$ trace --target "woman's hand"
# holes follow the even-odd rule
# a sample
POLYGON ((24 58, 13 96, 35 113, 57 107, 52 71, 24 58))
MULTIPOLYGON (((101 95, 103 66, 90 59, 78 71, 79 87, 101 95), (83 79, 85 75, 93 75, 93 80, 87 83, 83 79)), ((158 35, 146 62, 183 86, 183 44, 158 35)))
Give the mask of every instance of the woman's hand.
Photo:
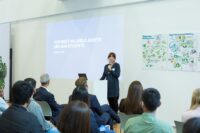
POLYGON ((112 70, 112 65, 108 65, 109 72, 110 71, 112 70))

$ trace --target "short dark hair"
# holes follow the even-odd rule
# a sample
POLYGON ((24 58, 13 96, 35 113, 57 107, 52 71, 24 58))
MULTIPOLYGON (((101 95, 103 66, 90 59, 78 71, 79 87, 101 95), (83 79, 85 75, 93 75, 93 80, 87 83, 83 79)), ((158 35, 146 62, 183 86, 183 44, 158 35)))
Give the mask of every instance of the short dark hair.
POLYGON ((12 89, 11 94, 12 92, 12 102, 16 104, 22 105, 29 102, 29 100, 33 93, 33 89, 34 89, 30 84, 24 81, 18 81, 13 85, 12 89))
POLYGON ((84 87, 76 87, 73 91, 71 98, 71 101, 78 101, 76 100, 84 102, 88 105, 89 105, 89 95, 87 89, 84 87))
POLYGON ((57 125, 57 129, 58 128, 60 132, 65 133, 90 133, 90 110, 88 106, 84 102, 78 101, 73 101, 75 102, 71 102, 67 105, 66 105, 61 114, 60 119, 57 125))
POLYGON ((108 55, 108 58, 113 57, 115 60, 116 58, 116 54, 114 52, 110 52, 108 55))
POLYGON ((161 97, 159 91, 157 89, 153 88, 149 88, 145 89, 142 95, 142 100, 146 108, 150 111, 154 111, 158 108, 156 107, 159 107, 161 103, 160 101, 161 97))
POLYGON ((23 81, 26 81, 28 83, 34 88, 36 87, 36 80, 32 78, 27 78, 23 81))
POLYGON ((200 118, 195 117, 197 118, 192 118, 187 121, 186 122, 183 127, 183 133, 200 133, 200 118))

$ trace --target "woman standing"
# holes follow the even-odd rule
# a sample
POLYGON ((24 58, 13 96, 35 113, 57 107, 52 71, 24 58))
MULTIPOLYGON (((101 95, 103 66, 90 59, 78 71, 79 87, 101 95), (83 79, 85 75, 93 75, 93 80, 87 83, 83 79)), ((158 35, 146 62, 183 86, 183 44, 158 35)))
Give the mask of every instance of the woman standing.
POLYGON ((102 80, 106 79, 107 81, 107 96, 110 107, 117 113, 118 111, 118 107, 119 91, 119 82, 118 78, 120 77, 120 66, 116 61, 115 63, 116 59, 116 54, 112 52, 110 54, 109 52, 108 58, 109 64, 105 65, 103 74, 101 78, 101 80, 102 80))

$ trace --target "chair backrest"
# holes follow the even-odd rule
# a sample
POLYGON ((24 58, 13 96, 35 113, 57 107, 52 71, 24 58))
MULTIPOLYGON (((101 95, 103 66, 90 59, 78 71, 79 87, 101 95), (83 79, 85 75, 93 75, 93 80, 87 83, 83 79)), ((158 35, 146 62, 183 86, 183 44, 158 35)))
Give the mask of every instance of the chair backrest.
POLYGON ((174 121, 174 122, 176 126, 176 133, 182 133, 183 127, 183 123, 178 121, 174 121))
POLYGON ((48 103, 44 101, 37 101, 37 103, 41 106, 43 113, 45 117, 52 117, 52 111, 48 103))
POLYGON ((138 116, 138 114, 128 115, 124 113, 120 112, 118 114, 120 118, 121 121, 120 126, 122 130, 125 128, 125 125, 128 119, 138 116))

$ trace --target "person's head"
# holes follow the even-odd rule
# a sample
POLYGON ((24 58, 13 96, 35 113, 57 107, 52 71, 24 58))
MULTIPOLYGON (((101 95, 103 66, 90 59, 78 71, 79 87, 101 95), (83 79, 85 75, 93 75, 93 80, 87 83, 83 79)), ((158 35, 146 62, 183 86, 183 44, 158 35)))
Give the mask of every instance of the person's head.
POLYGON ((76 87, 83 87, 88 88, 87 81, 88 80, 84 77, 79 77, 75 82, 76 87))
POLYGON ((191 103, 190 109, 193 110, 200 106, 200 88, 196 89, 193 91, 191 103))
POLYGON ((143 107, 143 111, 146 112, 152 112, 156 111, 156 110, 161 104, 161 100, 160 102, 161 97, 159 91, 157 89, 153 88, 148 88, 144 90, 142 95, 143 107))
POLYGON ((28 83, 34 88, 34 92, 35 92, 36 84, 36 80, 35 80, 32 78, 26 78, 24 81, 28 83))
POLYGON ((32 96, 34 88, 28 83, 24 81, 18 81, 13 85, 12 89, 11 94, 12 92, 12 101, 14 104, 23 105, 24 105, 29 102, 31 96, 32 96))
POLYGON ((71 98, 71 101, 77 101, 78 100, 84 102, 88 105, 89 105, 89 95, 87 89, 83 87, 76 87, 73 91, 71 98))
POLYGON ((115 62, 116 58, 116 54, 114 52, 110 52, 108 55, 108 60, 110 64, 116 63, 115 62))
POLYGON ((142 99, 143 88, 142 84, 138 81, 133 81, 130 85, 128 91, 127 97, 125 101, 126 101, 125 104, 126 104, 125 107, 125 112, 128 113, 135 113, 139 112, 137 113, 141 112, 142 113, 141 103, 142 99))
POLYGON ((185 122, 183 128, 183 133, 200 133, 200 118, 192 118, 187 121, 186 120, 186 124, 185 122))
POLYGON ((49 74, 46 73, 46 74, 41 75, 40 77, 40 81, 42 86, 48 86, 50 82, 50 78, 49 74))
POLYGON ((57 129, 58 128, 60 132, 65 133, 90 133, 90 110, 88 106, 84 102, 78 101, 73 101, 75 102, 71 102, 67 105, 66 105, 61 114, 60 119, 57 125, 57 129))

